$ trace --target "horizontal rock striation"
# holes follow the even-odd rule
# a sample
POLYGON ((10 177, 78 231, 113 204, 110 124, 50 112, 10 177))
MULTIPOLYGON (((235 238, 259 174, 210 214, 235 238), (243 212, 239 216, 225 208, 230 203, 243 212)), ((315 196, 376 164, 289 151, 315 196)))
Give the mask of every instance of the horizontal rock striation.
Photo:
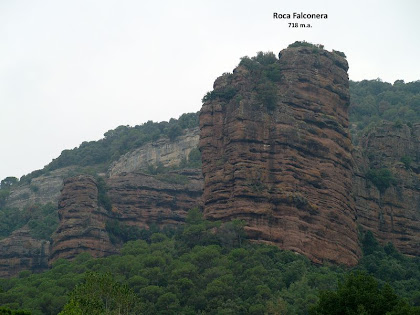
POLYGON ((192 149, 197 148, 199 137, 199 128, 194 128, 192 129, 188 129, 184 134, 179 136, 172 141, 165 137, 161 137, 156 141, 148 143, 135 150, 131 151, 124 155, 117 161, 111 164, 109 171, 110 177, 124 173, 146 170, 150 166, 160 164, 165 167, 172 167, 177 166, 184 160, 188 160, 188 156, 192 149))
POLYGON ((98 190, 96 181, 92 176, 84 175, 79 175, 65 180, 64 185, 59 202, 58 212, 60 221, 59 226, 51 238, 53 239, 50 258, 50 264, 60 258, 72 259, 80 253, 85 252, 90 254, 94 257, 101 257, 112 254, 117 252, 110 241, 109 236, 105 228, 106 220, 111 216, 107 211, 98 205, 98 190))
POLYGON ((20 272, 24 270, 29 270, 33 272, 39 272, 48 268, 48 261, 50 245, 50 242, 45 240, 39 240, 35 239, 30 235, 30 231, 28 227, 23 227, 13 232, 9 237, 0 240, 0 278, 16 276, 20 272))
POLYGON ((211 219, 244 219, 247 223, 246 229, 252 240, 268 243, 303 254, 319 264, 325 261, 348 265, 355 265, 360 255, 355 217, 354 201, 350 194, 352 187, 352 161, 347 112, 349 101, 347 62, 342 56, 317 48, 300 47, 283 50, 280 59, 266 67, 260 64, 248 66, 243 62, 230 74, 223 75, 214 82, 214 90, 202 107, 200 114, 200 140, 199 145, 202 155, 204 182, 203 197, 205 216, 211 219), (272 69, 277 70, 273 79, 264 75, 272 69))
POLYGON ((387 122, 372 129, 361 138, 360 143, 354 152, 355 162, 355 174, 353 178, 353 192, 356 202, 357 222, 363 229, 372 231, 382 244, 392 242, 399 251, 411 255, 420 255, 420 124, 416 124, 410 127, 406 125, 399 126, 387 122), (392 179, 387 186, 385 177, 381 187, 380 177, 376 179, 369 178, 369 171, 387 169, 392 175, 392 179))
POLYGON ((187 169, 154 176, 141 173, 126 173, 109 178, 107 182, 109 189, 108 194, 111 200, 112 206, 112 212, 117 219, 126 224, 148 229, 152 223, 159 227, 172 226, 184 223, 188 210, 194 207, 202 207, 201 197, 203 188, 203 181, 200 169, 187 169))

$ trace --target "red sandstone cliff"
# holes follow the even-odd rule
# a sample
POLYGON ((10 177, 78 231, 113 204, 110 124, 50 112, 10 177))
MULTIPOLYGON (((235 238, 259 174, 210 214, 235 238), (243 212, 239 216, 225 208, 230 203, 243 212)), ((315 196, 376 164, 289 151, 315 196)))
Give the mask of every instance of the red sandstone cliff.
POLYGON ((98 190, 96 182, 92 176, 81 175, 66 179, 61 194, 58 211, 60 221, 59 226, 52 237, 53 241, 51 251, 50 264, 59 258, 65 258, 70 259, 83 252, 87 252, 94 257, 102 257, 111 254, 116 253, 116 250, 110 241, 108 234, 105 229, 106 220, 110 217, 107 211, 98 205, 98 190))
POLYGON ((109 212, 98 204, 98 190, 97 183, 92 176, 82 175, 70 178, 65 180, 59 204, 59 213, 60 223, 58 229, 52 236, 53 240, 50 259, 50 264, 59 258, 73 259, 79 253, 86 252, 95 257, 101 257, 116 253, 119 249, 119 244, 113 245, 105 226, 108 220, 115 220, 125 225, 148 229, 151 224, 156 225, 161 228, 167 226, 172 226, 184 223, 187 211, 194 207, 201 207, 202 181, 201 170, 189 169, 170 172, 154 176, 141 173, 124 173, 107 179, 108 195, 112 204, 112 208, 109 212))
POLYGON ((30 270, 34 272, 44 271, 48 266, 48 261, 50 244, 49 241, 34 239, 30 234, 29 228, 23 227, 13 232, 8 238, 0 240, 0 278, 13 276, 24 270, 30 270))
POLYGON ((355 160, 355 175, 353 179, 353 193, 356 200, 357 222, 361 227, 372 231, 381 243, 392 242, 401 253, 420 256, 420 128, 420 123, 410 127, 406 125, 399 126, 391 123, 384 123, 374 128, 362 137, 359 145, 354 152, 355 160), (380 190, 369 180, 367 175, 370 169, 388 169, 394 178, 393 182, 388 188, 380 190))
POLYGON ((337 54, 317 48, 300 47, 283 50, 280 59, 267 67, 256 64, 238 66, 233 74, 220 76, 214 83, 214 90, 203 105, 200 115, 200 148, 202 155, 204 182, 204 209, 206 218, 228 220, 236 218, 247 221, 247 231, 252 240, 269 243, 306 255, 315 262, 329 261, 349 265, 356 265, 360 253, 356 230, 354 202, 349 193, 352 188, 352 162, 347 110, 349 103, 347 61, 337 54), (267 81, 263 74, 272 68, 275 80, 267 81), (226 91, 234 91, 235 95, 226 97, 226 91))
POLYGON ((172 226, 184 223, 188 210, 194 207, 201 207, 202 184, 203 184, 201 172, 199 169, 187 169, 154 176, 141 173, 124 173, 120 175, 112 177, 106 180, 109 187, 108 194, 112 203, 112 210, 115 218, 126 224, 148 229, 151 224, 155 224, 159 227, 172 226))

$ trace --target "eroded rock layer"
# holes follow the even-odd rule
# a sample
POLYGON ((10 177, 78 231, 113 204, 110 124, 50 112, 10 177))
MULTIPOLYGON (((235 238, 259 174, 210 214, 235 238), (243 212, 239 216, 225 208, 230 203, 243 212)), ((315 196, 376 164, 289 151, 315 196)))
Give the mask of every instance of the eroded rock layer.
POLYGON ((0 278, 15 276, 21 271, 26 270, 30 270, 33 272, 39 272, 48 268, 48 261, 50 244, 49 241, 35 239, 30 235, 30 231, 28 227, 23 227, 13 232, 8 238, 0 240, 0 278))
POLYGON ((109 169, 109 174, 111 177, 119 174, 143 170, 147 170, 149 166, 161 164, 164 167, 172 167, 177 166, 184 160, 188 160, 189 153, 197 146, 199 138, 199 128, 193 128, 187 130, 181 135, 172 140, 165 137, 161 137, 156 141, 147 143, 139 148, 129 152, 121 157, 118 161, 112 163, 109 169))
POLYGON ((96 181, 92 176, 82 175, 65 179, 58 207, 58 212, 60 221, 59 226, 56 231, 52 236, 53 242, 51 250, 50 264, 59 258, 72 259, 79 253, 86 252, 90 254, 94 257, 102 257, 111 254, 116 253, 116 250, 110 241, 109 236, 105 228, 109 213, 104 209, 98 205, 98 190, 96 181))
POLYGON ((108 194, 112 203, 112 212, 117 219, 126 224, 148 229, 151 224, 161 227, 180 224, 184 222, 187 213, 190 208, 202 206, 201 199, 203 184, 201 170, 197 169, 189 169, 187 170, 181 170, 155 176, 138 173, 126 173, 109 178, 107 182, 109 189, 108 194))
POLYGON ((385 244, 389 242, 393 243, 397 249, 406 254, 420 256, 420 127, 420 123, 410 126, 389 123, 387 122, 374 128, 362 137, 359 144, 354 153, 355 159, 355 173, 353 187, 353 191, 356 202, 357 216, 357 222, 366 230, 371 230, 381 243, 385 244), (373 170, 387 170, 391 176, 390 180, 383 174, 379 174, 374 178, 368 174, 373 170))
POLYGON ((352 162, 347 110, 349 103, 347 61, 337 54, 305 47, 282 50, 280 58, 273 66, 281 73, 268 83, 260 80, 264 74, 243 64, 238 66, 232 74, 219 77, 215 82, 213 96, 203 104, 200 114, 200 148, 202 155, 204 182, 204 209, 206 218, 228 220, 236 218, 246 220, 248 233, 254 241, 270 243, 305 255, 315 262, 329 261, 349 265, 355 265, 360 254, 356 230, 354 202, 350 195, 352 187, 352 162), (225 97, 226 91, 235 92, 234 96, 225 97))

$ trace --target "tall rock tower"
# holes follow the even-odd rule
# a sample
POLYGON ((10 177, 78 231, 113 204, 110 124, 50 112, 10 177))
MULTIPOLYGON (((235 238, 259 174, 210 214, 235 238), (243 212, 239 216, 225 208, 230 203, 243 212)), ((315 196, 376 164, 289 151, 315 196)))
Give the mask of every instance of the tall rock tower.
POLYGON ((205 96, 200 115, 200 140, 199 145, 202 155, 204 181, 204 213, 207 218, 222 220, 241 219, 247 222, 246 230, 252 240, 276 245, 305 255, 318 264, 327 261, 348 265, 355 265, 360 255, 355 218, 354 200, 351 196, 352 186, 352 162, 347 110, 349 103, 348 65, 343 53, 326 51, 322 47, 303 43, 296 43, 281 51, 278 59, 271 53, 260 53, 254 58, 243 58, 232 74, 224 74, 215 81, 214 90, 205 96))

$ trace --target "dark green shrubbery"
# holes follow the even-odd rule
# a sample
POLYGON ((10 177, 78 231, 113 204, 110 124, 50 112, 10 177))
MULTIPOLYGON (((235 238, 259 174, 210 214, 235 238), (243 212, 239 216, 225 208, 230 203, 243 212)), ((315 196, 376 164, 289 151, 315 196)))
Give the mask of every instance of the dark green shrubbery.
POLYGON ((7 237, 14 231, 22 227, 27 224, 30 230, 30 234, 35 238, 49 240, 52 234, 58 226, 58 220, 57 207, 49 203, 44 205, 34 205, 26 207, 22 210, 14 208, 0 208, 0 238, 7 237))
POLYGON ((156 227, 135 231, 117 222, 107 222, 107 229, 115 238, 114 243, 121 243, 130 239, 122 248, 121 254, 95 260, 87 254, 81 254, 72 262, 60 259, 54 263, 52 269, 40 274, 32 274, 26 271, 16 278, 0 280, 0 305, 15 309, 29 309, 34 314, 56 314, 63 310, 63 314, 78 314, 84 311, 90 314, 103 314, 107 309, 111 312, 117 310, 122 314, 307 314, 311 307, 314 314, 357 314, 362 313, 383 314, 389 310, 393 314, 414 314, 418 310, 411 305, 420 305, 420 278, 419 259, 406 257, 397 252, 392 245, 380 246, 369 231, 363 234, 362 241, 364 256, 358 266, 350 271, 338 266, 326 264, 322 266, 312 264, 303 256, 271 246, 247 243, 243 229, 244 224, 241 220, 227 223, 205 221, 200 210, 194 209, 189 212, 186 225, 176 230, 159 231, 156 227))
POLYGON ((229 86, 222 89, 214 90, 210 92, 209 92, 203 97, 202 101, 203 103, 211 100, 220 99, 226 102, 228 102, 235 96, 237 92, 235 88, 230 86, 229 86))
POLYGON ((346 57, 345 53, 341 52, 342 51, 332 50, 332 52, 344 58, 346 58, 346 57))
POLYGON ((380 169, 372 169, 367 172, 366 176, 378 189, 381 193, 384 193, 386 189, 396 182, 396 181, 392 174, 390 170, 386 168, 382 168, 380 169))
POLYGON ((401 162, 404 164, 405 168, 405 169, 409 170, 411 166, 412 161, 411 157, 407 156, 404 156, 401 158, 401 162))
POLYGON ((173 140, 180 135, 184 129, 198 127, 198 113, 188 113, 180 116, 179 119, 172 119, 168 122, 161 122, 157 123, 150 121, 134 127, 126 126, 120 126, 115 129, 106 132, 103 139, 96 141, 84 142, 77 148, 62 151, 61 155, 55 159, 43 169, 36 171, 24 176, 20 180, 20 184, 29 184, 32 178, 38 177, 50 171, 60 168, 71 166, 87 167, 92 166, 100 166, 100 169, 96 169, 96 172, 102 171, 106 171, 110 163, 116 160, 122 155, 148 142, 157 140, 160 136, 166 136, 173 140))
POLYGON ((351 131, 353 139, 357 139, 359 135, 366 132, 375 125, 385 121, 393 122, 395 128, 401 128, 405 124, 412 124, 420 121, 420 111, 417 109, 420 108, 420 81, 405 83, 401 80, 397 80, 393 84, 385 82, 379 79, 374 80, 365 80, 358 82, 350 81, 350 91, 351 101, 349 109, 349 115, 351 131))

